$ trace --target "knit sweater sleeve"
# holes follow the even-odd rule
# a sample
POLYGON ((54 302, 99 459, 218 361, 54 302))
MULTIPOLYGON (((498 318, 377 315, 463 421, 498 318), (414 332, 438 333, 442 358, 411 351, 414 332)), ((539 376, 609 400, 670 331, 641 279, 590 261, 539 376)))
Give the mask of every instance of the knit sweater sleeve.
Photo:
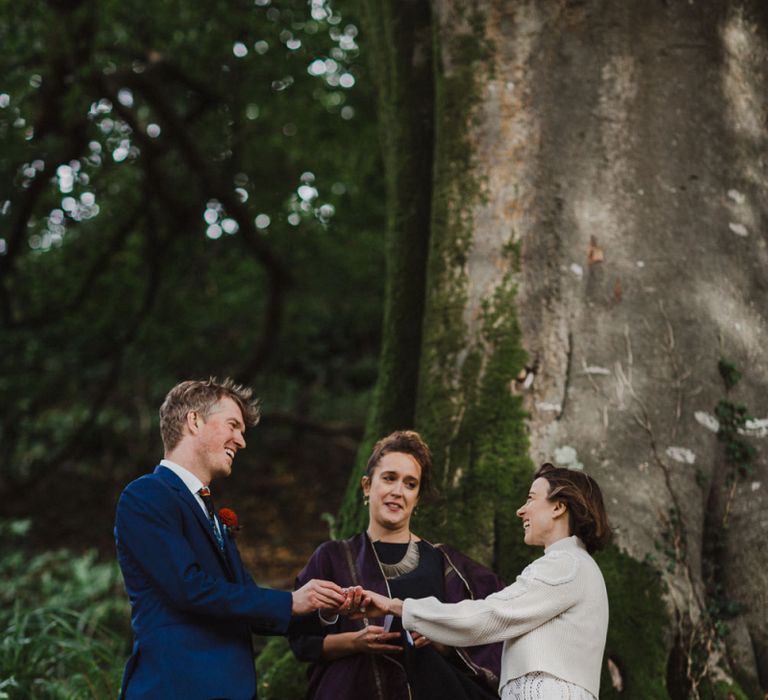
POLYGON ((418 632, 432 640, 453 646, 471 646, 513 639, 523 635, 560 614, 576 603, 583 593, 583 577, 579 577, 580 559, 569 552, 553 552, 530 564, 510 586, 481 600, 467 600, 452 604, 442 603, 435 598, 405 600, 403 606, 403 625, 406 629, 418 632))

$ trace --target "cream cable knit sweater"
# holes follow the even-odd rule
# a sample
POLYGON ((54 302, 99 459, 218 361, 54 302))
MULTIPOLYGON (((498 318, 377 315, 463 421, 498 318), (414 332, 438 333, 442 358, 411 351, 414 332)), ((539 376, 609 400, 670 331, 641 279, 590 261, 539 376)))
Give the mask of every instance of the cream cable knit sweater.
POLYGON ((602 573, 578 537, 572 536, 558 541, 545 549, 545 554, 527 567, 512 585, 481 600, 467 600, 453 604, 440 603, 436 598, 404 600, 402 614, 403 626, 410 631, 416 631, 437 642, 453 646, 467 646, 504 641, 500 681, 500 688, 512 679, 534 671, 543 671, 583 687, 595 696, 599 696, 600 673, 608 626, 608 600, 602 573))

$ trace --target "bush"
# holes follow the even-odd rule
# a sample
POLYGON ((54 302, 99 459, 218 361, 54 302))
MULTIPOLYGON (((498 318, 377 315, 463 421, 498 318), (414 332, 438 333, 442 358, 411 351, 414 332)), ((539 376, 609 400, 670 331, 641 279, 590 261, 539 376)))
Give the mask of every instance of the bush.
POLYGON ((0 538, 6 544, 0 556, 0 627, 4 632, 0 647, 0 700, 65 699, 70 700, 116 698, 124 663, 130 651, 129 609, 116 562, 99 562, 94 551, 77 556, 66 549, 33 554, 24 547, 24 536, 29 527, 29 521, 0 522, 0 538))
POLYGON ((286 639, 282 637, 273 637, 256 659, 256 667, 258 683, 258 696, 260 700, 302 700, 305 696, 307 685, 307 680, 306 676, 307 664, 301 663, 295 659, 286 639))

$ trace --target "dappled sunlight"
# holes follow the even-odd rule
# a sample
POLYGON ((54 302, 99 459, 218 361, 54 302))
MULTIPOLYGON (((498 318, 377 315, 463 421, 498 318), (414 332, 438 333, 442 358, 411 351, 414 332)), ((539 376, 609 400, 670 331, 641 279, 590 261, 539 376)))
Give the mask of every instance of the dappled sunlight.
POLYGON ((740 11, 732 11, 721 30, 724 47, 724 68, 722 78, 723 91, 728 101, 727 107, 730 124, 737 132, 758 142, 766 137, 764 86, 761 82, 763 76, 758 69, 768 59, 768 50, 757 31, 757 27, 748 23, 740 11))
MULTIPOLYGON (((724 47, 724 63, 721 80, 723 93, 725 97, 727 125, 741 141, 740 148, 734 153, 735 177, 724 203, 729 211, 729 231, 737 237, 761 236, 764 214, 759 200, 768 187, 768 170, 760 159, 753 158, 755 154, 764 153, 768 143, 768 125, 766 121, 768 106, 765 96, 765 66, 768 62, 768 47, 757 27, 747 21, 741 12, 735 11, 730 14, 720 31, 724 47)), ((765 247, 763 247, 763 256, 767 261, 765 247)))
POLYGON ((760 384, 768 381, 768 367, 759 361, 768 345, 768 329, 765 318, 764 310, 746 300, 744 289, 740 288, 738 277, 722 274, 711 280, 697 279, 690 295, 697 309, 695 317, 706 320, 714 326, 724 348, 728 349, 728 355, 746 355, 754 360, 749 369, 755 383, 760 384))

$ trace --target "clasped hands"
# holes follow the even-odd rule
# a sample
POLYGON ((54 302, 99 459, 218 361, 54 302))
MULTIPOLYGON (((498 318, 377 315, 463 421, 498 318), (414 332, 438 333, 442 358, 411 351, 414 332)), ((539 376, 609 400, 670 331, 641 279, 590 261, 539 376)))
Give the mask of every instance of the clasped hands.
POLYGON ((371 617, 381 617, 387 614, 400 616, 402 612, 402 602, 398 599, 391 599, 358 586, 343 588, 332 582, 319 579, 313 579, 292 593, 293 602, 292 607, 292 614, 302 615, 317 610, 321 610, 330 615, 342 614, 354 619, 359 619, 366 616, 371 617))
POLYGON ((345 599, 335 612, 345 615, 352 619, 359 619, 365 617, 382 617, 388 614, 402 616, 402 601, 398 599, 393 599, 365 589, 360 586, 353 586, 343 589, 345 599))
MULTIPOLYGON (((351 619, 378 618, 388 616, 402 616, 402 601, 398 599, 393 599, 365 589, 359 585, 343 589, 345 599, 342 604, 331 610, 324 611, 324 617, 329 614, 343 614, 351 619)), ((395 653, 402 652, 402 647, 399 642, 402 633, 389 631, 389 625, 385 623, 385 626, 373 625, 367 625, 357 633, 353 645, 360 651, 371 653, 395 653)), ((418 633, 414 632, 410 635, 416 649, 431 643, 428 639, 418 633)))

